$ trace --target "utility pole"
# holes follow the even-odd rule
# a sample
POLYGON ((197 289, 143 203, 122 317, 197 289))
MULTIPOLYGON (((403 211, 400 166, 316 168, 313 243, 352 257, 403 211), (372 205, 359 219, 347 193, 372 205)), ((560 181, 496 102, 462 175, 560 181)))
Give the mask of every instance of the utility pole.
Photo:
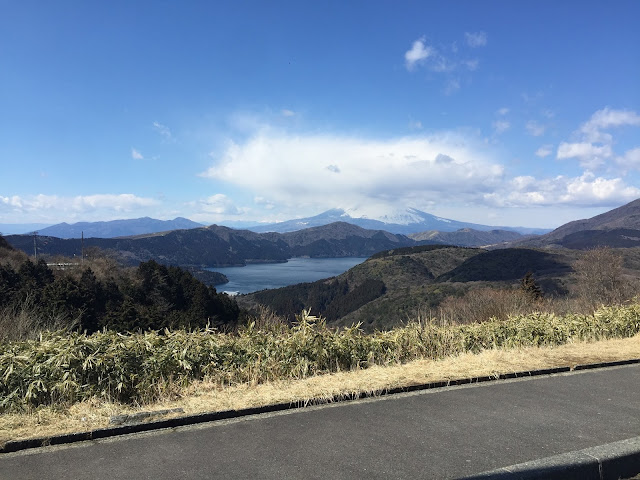
POLYGON ((84 235, 82 230, 81 235, 81 265, 83 265, 84 261, 84 235))

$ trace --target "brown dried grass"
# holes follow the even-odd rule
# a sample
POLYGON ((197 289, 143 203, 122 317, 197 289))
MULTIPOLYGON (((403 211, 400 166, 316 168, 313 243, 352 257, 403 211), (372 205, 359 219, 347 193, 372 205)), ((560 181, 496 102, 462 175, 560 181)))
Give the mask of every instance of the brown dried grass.
POLYGON ((226 387, 207 381, 197 382, 182 390, 178 400, 164 401, 138 407, 127 406, 94 399, 75 404, 64 409, 47 406, 39 408, 31 414, 0 414, 0 444, 10 440, 45 437, 66 433, 87 431, 108 426, 110 416, 171 408, 181 408, 188 414, 228 410, 236 410, 285 402, 304 404, 318 400, 331 401, 336 397, 349 398, 360 392, 380 393, 395 387, 406 386, 442 380, 447 380, 563 366, 640 358, 640 334, 630 338, 605 340, 593 342, 577 342, 554 347, 533 347, 514 349, 495 349, 485 350, 478 354, 467 353, 439 360, 419 360, 400 365, 384 366, 373 366, 366 369, 315 376, 299 380, 285 380, 254 384, 243 384, 226 387))

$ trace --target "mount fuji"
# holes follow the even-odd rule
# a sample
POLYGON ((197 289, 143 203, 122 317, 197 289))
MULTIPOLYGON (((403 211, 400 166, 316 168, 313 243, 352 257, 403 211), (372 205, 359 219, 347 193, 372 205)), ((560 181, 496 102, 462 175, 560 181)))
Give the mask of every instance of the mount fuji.
POLYGON ((347 209, 335 208, 311 217, 294 219, 276 223, 258 225, 247 227, 247 229, 256 232, 274 232, 283 233, 295 231, 307 228, 320 226, 335 222, 347 222, 367 229, 387 231, 391 233, 405 235, 427 231, 453 232, 462 229, 472 229, 481 231, 502 230, 517 232, 524 235, 548 233, 551 229, 542 229, 538 228, 491 226, 458 221, 432 215, 414 208, 408 208, 404 210, 390 210, 382 214, 373 215, 358 209, 347 209))

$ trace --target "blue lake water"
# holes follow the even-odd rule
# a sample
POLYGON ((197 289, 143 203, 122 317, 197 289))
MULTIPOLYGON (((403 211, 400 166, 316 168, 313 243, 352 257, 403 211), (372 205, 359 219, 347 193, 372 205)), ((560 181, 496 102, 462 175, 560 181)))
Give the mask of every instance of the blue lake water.
POLYGON ((219 267, 207 268, 207 270, 223 273, 229 279, 228 283, 216 286, 217 291, 233 294, 240 294, 249 293, 264 289, 278 288, 294 284, 313 281, 338 275, 358 264, 363 262, 367 258, 355 257, 348 257, 344 258, 293 258, 285 263, 261 264, 250 264, 240 267, 219 267))

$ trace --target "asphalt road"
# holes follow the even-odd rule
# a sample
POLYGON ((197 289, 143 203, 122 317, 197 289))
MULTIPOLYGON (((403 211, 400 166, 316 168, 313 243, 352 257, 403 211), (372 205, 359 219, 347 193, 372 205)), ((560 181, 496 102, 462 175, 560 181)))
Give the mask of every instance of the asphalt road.
POLYGON ((70 445, 29 450, 0 456, 0 480, 39 479, 202 479, 322 479, 457 478, 532 460, 640 436, 640 364, 628 366, 449 388, 256 416, 70 445))

